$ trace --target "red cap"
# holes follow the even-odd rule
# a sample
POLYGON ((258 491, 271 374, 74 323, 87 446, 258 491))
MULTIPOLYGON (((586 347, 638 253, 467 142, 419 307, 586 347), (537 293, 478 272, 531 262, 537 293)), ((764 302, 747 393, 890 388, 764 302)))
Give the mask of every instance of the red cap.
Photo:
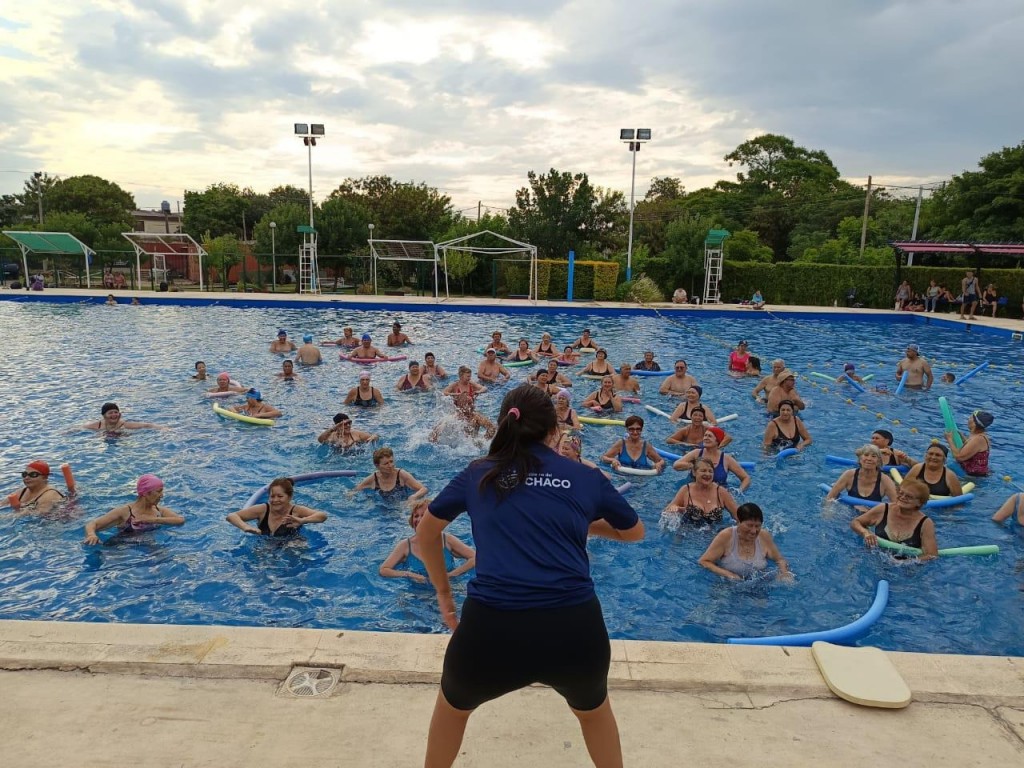
POLYGON ((720 444, 722 443, 726 435, 723 429, 717 426, 707 427, 707 431, 711 433, 715 436, 717 442, 720 444))
POLYGON ((47 477, 50 475, 50 467, 45 461, 37 460, 28 464, 27 468, 38 472, 47 477))

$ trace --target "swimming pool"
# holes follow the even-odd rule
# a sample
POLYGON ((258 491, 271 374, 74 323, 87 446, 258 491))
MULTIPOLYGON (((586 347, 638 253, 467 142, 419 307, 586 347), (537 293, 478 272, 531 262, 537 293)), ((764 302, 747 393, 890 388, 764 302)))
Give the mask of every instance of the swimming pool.
MULTIPOLYGON (((318 627, 425 632, 442 632, 431 589, 377 576, 377 566, 408 528, 401 511, 346 492, 352 480, 330 481, 298 489, 296 499, 329 512, 330 520, 285 546, 242 534, 223 520, 271 477, 323 469, 373 469, 368 452, 340 456, 317 445, 314 438, 340 409, 355 416, 356 427, 384 434, 402 466, 435 491, 478 452, 471 442, 434 446, 426 438, 444 404, 433 394, 402 396, 389 392, 406 364, 377 366, 372 375, 391 403, 379 412, 363 413, 339 405, 360 371, 327 350, 327 364, 306 372, 298 385, 273 382, 282 359, 266 350, 277 328, 334 339, 347 324, 381 341, 395 318, 416 342, 411 357, 431 350, 448 370, 479 360, 474 352, 497 327, 511 341, 525 334, 535 344, 544 329, 565 344, 589 326, 615 363, 636 361, 649 346, 664 365, 685 356, 717 414, 739 413, 729 426, 736 457, 758 462, 749 491, 740 498, 761 504, 769 526, 798 579, 792 586, 765 580, 727 584, 695 563, 714 533, 710 529, 660 530, 659 513, 684 478, 679 472, 637 481, 629 497, 649 527, 642 545, 591 542, 593 570, 613 637, 636 639, 717 642, 731 636, 801 632, 844 624, 867 610, 880 577, 893 585, 889 608, 864 641, 894 650, 1024 655, 1021 530, 994 525, 988 518, 1012 489, 1000 478, 1016 474, 1024 451, 1023 422, 1012 393, 1022 377, 1020 344, 1001 338, 924 325, 812 318, 680 316, 673 321, 645 316, 556 313, 490 314, 435 311, 96 305, 0 302, 0 321, 7 332, 6 416, 0 423, 3 492, 18 488, 17 470, 34 458, 72 463, 82 492, 76 507, 63 519, 16 518, 0 513, 0 614, 1 618, 318 627), (935 399, 945 393, 961 421, 975 407, 993 411, 993 476, 981 483, 974 504, 934 515, 940 546, 998 543, 999 556, 950 558, 918 567, 867 551, 848 528, 849 508, 821 505, 817 483, 838 476, 823 456, 851 452, 882 424, 895 433, 897 445, 917 456, 943 427, 935 399), (907 342, 916 340, 940 372, 990 359, 992 367, 966 384, 900 397, 827 392, 801 380, 797 386, 810 404, 807 422, 816 442, 807 453, 778 466, 759 451, 765 419, 749 395, 755 381, 731 379, 725 374, 727 346, 745 337, 765 364, 781 355, 794 370, 837 372, 845 360, 888 380, 907 342), (167 481, 166 504, 186 515, 188 524, 97 548, 81 547, 83 522, 131 499, 134 478, 154 471, 167 481), (202 359, 246 384, 260 385, 266 400, 286 413, 274 429, 251 428, 217 419, 201 392, 207 385, 190 381, 194 361, 202 359), (172 430, 139 432, 114 441, 69 428, 97 418, 100 403, 118 401, 126 417, 174 425, 172 430)), ((595 459, 620 434, 616 428, 587 427, 584 454, 595 459)), ((629 404, 648 421, 645 436, 661 443, 672 430, 665 421, 629 404)), ((494 416, 503 389, 482 396, 480 409, 494 416)), ((653 379, 645 383, 645 401, 667 409, 653 379)), ((468 540, 468 520, 461 518, 452 531, 468 540)))

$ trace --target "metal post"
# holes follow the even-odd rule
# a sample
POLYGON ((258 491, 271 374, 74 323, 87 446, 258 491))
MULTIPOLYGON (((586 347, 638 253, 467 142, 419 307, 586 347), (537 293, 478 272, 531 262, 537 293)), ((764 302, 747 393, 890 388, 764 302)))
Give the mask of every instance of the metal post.
POLYGON ((568 273, 567 302, 573 302, 574 282, 575 254, 574 250, 570 250, 568 258, 568 273))
POLYGON ((308 156, 309 182, 309 224, 310 228, 314 228, 313 199, 312 172, 311 157, 311 152, 314 139, 310 138, 307 142, 308 156))
POLYGON ((861 238, 860 247, 860 259, 863 260, 866 244, 866 239, 868 218, 872 185, 872 178, 869 174, 867 185, 863 217, 861 238))
POLYGON ((42 187, 42 182, 43 172, 35 172, 34 177, 37 183, 38 216, 40 227, 42 227, 43 221, 42 187))
POLYGON ((634 217, 635 174, 636 162, 636 155, 640 145, 637 141, 636 143, 630 143, 630 149, 632 156, 632 170, 631 185, 629 226, 627 258, 626 282, 631 281, 631 264, 633 233, 634 217))
POLYGON ((272 292, 276 292, 276 222, 270 222, 269 225, 272 238, 272 292))
MULTIPOLYGON (((911 240, 916 241, 920 213, 922 204, 923 190, 923 186, 919 186, 919 191, 917 199, 915 212, 912 229, 911 240)), ((908 253, 907 266, 913 266, 914 252, 908 253)))

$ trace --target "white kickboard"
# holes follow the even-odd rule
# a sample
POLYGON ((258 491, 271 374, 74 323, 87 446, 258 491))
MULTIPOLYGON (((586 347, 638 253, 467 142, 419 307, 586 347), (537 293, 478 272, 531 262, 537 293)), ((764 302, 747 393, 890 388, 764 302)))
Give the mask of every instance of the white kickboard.
POLYGON ((912 698, 911 691, 883 650, 871 647, 848 647, 817 641, 812 644, 812 654, 827 685, 838 697, 859 705, 884 708, 902 708, 908 706, 912 698))

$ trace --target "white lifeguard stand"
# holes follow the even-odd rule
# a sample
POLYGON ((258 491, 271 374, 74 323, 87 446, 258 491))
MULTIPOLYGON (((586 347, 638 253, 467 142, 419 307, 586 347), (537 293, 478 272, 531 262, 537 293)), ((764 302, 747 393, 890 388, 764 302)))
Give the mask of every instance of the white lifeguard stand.
POLYGON ((716 304, 721 303, 720 285, 723 270, 724 250, 725 239, 730 236, 730 232, 723 229, 710 229, 705 240, 705 257, 704 261, 705 277, 703 304, 716 304))
POLYGON ((303 242, 300 247, 299 260, 299 294, 321 294, 318 268, 317 253, 317 234, 315 229, 308 225, 298 225, 297 232, 303 235, 303 242))

